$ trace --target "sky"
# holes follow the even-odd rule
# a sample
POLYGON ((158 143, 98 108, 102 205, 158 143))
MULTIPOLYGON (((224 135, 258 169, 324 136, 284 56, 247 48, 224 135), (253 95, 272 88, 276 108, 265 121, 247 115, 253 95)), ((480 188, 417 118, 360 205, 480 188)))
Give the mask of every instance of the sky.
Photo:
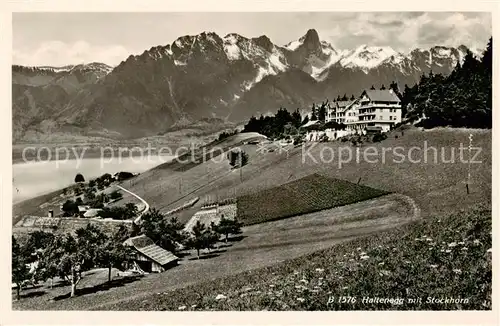
POLYGON ((230 13, 84 13, 25 13, 13 13, 13 64, 36 66, 48 65, 53 66, 94 62, 101 62, 115 66, 132 54, 137 55, 154 46, 170 44, 181 36, 198 34, 202 32, 216 32, 220 37, 232 32, 248 37, 254 37, 266 34, 275 44, 284 45, 303 36, 309 28, 317 29, 320 39, 331 43, 336 50, 353 49, 363 44, 375 46, 389 46, 398 51, 406 53, 415 48, 429 48, 435 45, 456 46, 463 44, 472 48, 484 48, 492 32, 491 13, 471 12, 285 12, 274 13, 270 12, 252 13, 248 12, 230 13))

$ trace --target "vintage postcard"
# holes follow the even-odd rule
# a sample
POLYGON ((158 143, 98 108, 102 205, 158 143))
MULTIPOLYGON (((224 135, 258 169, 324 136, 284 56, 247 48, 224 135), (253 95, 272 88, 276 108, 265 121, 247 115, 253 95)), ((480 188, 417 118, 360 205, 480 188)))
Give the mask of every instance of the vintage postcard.
POLYGON ((493 162, 493 6, 478 10, 342 10, 310 8, 284 10, 205 10, 122 10, 117 3, 114 10, 62 11, 54 5, 53 10, 33 10, 25 4, 22 11, 11 10, 12 46, 9 80, 11 103, 4 133, 11 143, 12 159, 6 154, 8 174, 3 175, 5 205, 12 214, 4 217, 10 267, 7 307, 15 314, 68 311, 206 312, 213 311, 318 311, 326 313, 353 311, 454 311, 492 314, 493 306, 492 166, 493 162))

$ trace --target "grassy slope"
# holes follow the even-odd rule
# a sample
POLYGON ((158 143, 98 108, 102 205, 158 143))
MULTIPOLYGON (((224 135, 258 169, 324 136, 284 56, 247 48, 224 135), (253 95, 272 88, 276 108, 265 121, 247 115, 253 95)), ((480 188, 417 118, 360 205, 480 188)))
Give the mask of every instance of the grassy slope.
POLYGON ((53 209, 55 214, 60 214, 59 202, 63 195, 63 189, 60 189, 47 194, 43 195, 27 200, 14 204, 12 208, 12 217, 13 219, 12 224, 14 225, 21 220, 24 215, 47 216, 48 210, 53 209))
MULTIPOLYGON (((308 159, 302 161, 301 148, 295 148, 287 154, 274 152, 264 155, 256 153, 257 145, 243 145, 244 150, 250 154, 249 164, 242 169, 240 181, 240 171, 231 171, 227 160, 210 161, 192 167, 186 171, 175 171, 167 167, 150 170, 122 185, 144 198, 151 206, 165 212, 197 196, 202 199, 206 196, 233 197, 247 194, 289 182, 316 172, 332 177, 356 183, 361 178, 360 184, 378 189, 405 194, 415 199, 421 208, 424 216, 432 213, 453 211, 478 202, 491 202, 491 130, 436 129, 424 132, 414 129, 405 131, 404 136, 397 132, 390 133, 388 139, 375 145, 378 149, 399 146, 409 149, 414 146, 423 146, 425 140, 429 146, 441 147, 467 145, 469 132, 474 133, 474 145, 483 148, 480 157, 482 164, 473 164, 471 168, 472 181, 471 194, 466 195, 464 182, 467 175, 467 164, 457 163, 438 163, 431 162, 417 164, 406 161, 400 164, 394 163, 388 153, 386 163, 351 162, 339 168, 336 158, 332 163, 316 164, 308 159)), ((14 206, 14 214, 26 214, 39 206, 43 199, 35 198, 14 206)), ((322 151, 326 153, 325 148, 335 149, 340 146, 349 146, 345 143, 336 143, 314 144, 311 152, 314 157, 318 157, 322 151)))
MULTIPOLYGON (((422 217, 442 216, 449 212, 454 212, 481 202, 487 207, 491 207, 491 131, 472 131, 474 135, 474 144, 483 148, 480 158, 484 163, 472 165, 471 171, 473 182, 470 195, 466 195, 464 183, 467 173, 467 165, 459 163, 451 164, 416 164, 408 162, 397 164, 389 160, 384 164, 380 163, 354 162, 344 165, 340 170, 335 161, 330 164, 317 164, 301 161, 300 148, 294 150, 287 155, 272 153, 265 155, 255 154, 256 146, 244 145, 250 156, 249 164, 243 168, 243 182, 240 182, 240 172, 230 171, 227 161, 220 163, 201 164, 185 172, 156 169, 143 174, 131 184, 136 193, 145 198, 152 206, 167 210, 192 197, 218 193, 222 196, 239 196, 288 182, 316 172, 356 183, 361 176, 361 184, 375 188, 405 194, 415 199, 422 210, 422 217), (182 181, 182 190, 179 194, 178 181, 182 181)), ((389 139, 375 146, 393 147, 398 146, 423 146, 424 140, 433 146, 453 146, 458 147, 461 142, 467 144, 470 130, 444 129, 427 131, 409 130, 396 139, 394 133, 389 134, 389 139)), ((244 282, 241 286, 262 281, 268 291, 273 281, 269 278, 279 273, 273 269, 282 267, 268 267, 260 271, 246 272, 243 276, 231 277, 221 274, 223 278, 197 287, 200 294, 207 294, 206 300, 212 300, 218 292, 230 285, 233 290, 237 288, 230 283, 244 282)), ((337 251, 348 250, 373 242, 380 246, 386 240, 396 243, 406 234, 406 230, 401 230, 394 233, 381 234, 365 240, 359 239, 350 244, 338 246, 334 249, 295 260, 293 264, 301 264, 309 268, 324 261, 331 265, 337 251)), ((152 301, 152 306, 146 306, 147 300, 138 304, 133 299, 131 305, 116 305, 115 309, 138 309, 145 308, 166 309, 178 309, 174 305, 182 305, 181 301, 172 297, 169 292, 170 303, 152 301)), ((204 264, 212 264, 214 269, 207 272, 214 277, 220 274, 216 272, 226 259, 237 258, 230 256, 230 249, 220 260, 206 260, 204 264)), ((242 251, 241 264, 250 264, 255 257, 250 254, 255 253, 265 257, 266 251, 253 250, 248 252, 242 251), (244 261, 248 255, 250 260, 244 261)), ((124 288, 120 298, 125 299, 140 292, 146 293, 141 282, 137 288, 124 288)), ((162 284, 176 272, 175 268, 168 273, 155 276, 147 282, 152 284, 157 281, 162 284)), ((324 147, 346 146, 341 143, 316 144, 311 154, 318 155, 324 147)), ((471 265, 481 266, 482 256, 468 256, 471 265)), ((426 226, 431 232, 434 228, 436 232, 451 235, 432 223, 426 226)), ((80 299, 90 301, 79 308, 95 305, 94 296, 80 299)), ((479 231, 488 233, 492 226, 483 223, 483 227, 479 231)), ((207 279, 203 269, 199 269, 199 279, 207 279)), ((459 216, 451 219, 459 225, 464 225, 459 216)), ((402 273, 419 272, 423 271, 404 268, 402 273)), ((194 291, 187 288, 185 293, 187 299, 194 291)), ((199 307, 213 308, 212 302, 199 307)), ((248 266, 234 269, 240 271, 248 270, 248 266)), ((304 248, 312 245, 305 242, 304 248)), ((283 254, 282 247, 276 249, 283 254)), ((394 262, 400 262, 395 255, 394 262)), ((248 309, 255 309, 253 303, 248 309)), ((59 305, 51 308, 61 309, 59 305)), ((315 308, 311 306, 303 309, 315 308)), ((182 270, 182 275, 187 274, 182 270)), ((312 301, 304 301, 308 304, 312 301)))
POLYGON ((387 192, 337 179, 329 178, 316 174, 311 175, 285 184, 280 186, 274 187, 258 192, 238 197, 237 203, 238 207, 238 219, 246 225, 255 224, 289 217, 349 204, 365 200, 386 194, 387 192))
POLYGON ((106 290, 97 291, 76 297, 70 300, 51 302, 52 293, 37 297, 23 299, 14 305, 14 309, 45 310, 89 310, 93 309, 106 310, 120 302, 125 307, 129 300, 137 300, 142 297, 146 298, 151 294, 159 294, 192 284, 228 276, 269 266, 315 252, 355 238, 398 227, 416 219, 418 215, 411 201, 399 194, 388 195, 349 205, 275 221, 243 227, 243 239, 233 239, 228 243, 219 243, 217 250, 196 260, 196 251, 191 251, 189 256, 184 257, 178 266, 160 274, 152 274, 142 279, 127 285, 106 290))
POLYGON ((491 209, 485 205, 478 205, 474 209, 445 216, 437 215, 399 229, 380 233, 341 244, 334 247, 269 267, 214 280, 159 294, 118 304, 106 308, 121 310, 177 310, 184 305, 186 310, 374 310, 382 309, 415 310, 448 310, 457 309, 478 310, 491 309, 491 251, 491 209), (396 304, 384 303, 362 303, 363 296, 374 298, 399 298, 403 300, 396 304), (440 298, 468 299, 468 302, 443 304, 426 302, 428 297, 440 298), (350 296, 356 298, 356 303, 328 303, 330 297, 338 300, 339 296, 350 296), (407 298, 421 298, 422 302, 410 303, 407 298), (214 299, 220 294, 227 297, 221 300, 214 299))
MULTIPOLYGON (((491 202, 491 130, 436 129, 428 131, 405 130, 403 137, 399 132, 389 133, 387 140, 373 145, 381 152, 383 148, 403 147, 407 150, 415 146, 423 147, 425 142, 430 146, 446 149, 446 158, 450 155, 450 147, 456 147, 457 163, 434 163, 430 158, 427 163, 412 163, 407 160, 401 164, 393 161, 394 156, 387 154, 385 162, 370 163, 362 160, 358 163, 354 160, 339 168, 337 159, 330 163, 316 163, 309 159, 302 160, 302 148, 295 148, 287 154, 274 152, 264 155, 257 153, 257 146, 247 145, 241 147, 250 154, 249 164, 243 167, 241 175, 239 171, 231 171, 227 160, 200 164, 184 172, 174 171, 167 169, 154 169, 142 174, 129 185, 130 189, 149 202, 151 206, 166 211, 196 196, 203 198, 208 195, 223 197, 233 197, 248 194, 292 181, 314 173, 320 173, 327 176, 356 183, 361 178, 360 184, 377 189, 404 194, 414 198, 422 210, 422 215, 426 216, 433 213, 454 211, 471 205, 477 202, 491 202), (465 187, 468 165, 458 162, 458 148, 462 142, 467 147, 469 131, 474 134, 474 145, 483 148, 480 156, 481 164, 472 164, 471 169, 472 180, 471 193, 467 196, 465 187)), ((310 153, 316 158, 320 157, 320 153, 328 153, 324 148, 330 148, 336 151, 338 147, 349 146, 346 142, 313 144, 310 153)))

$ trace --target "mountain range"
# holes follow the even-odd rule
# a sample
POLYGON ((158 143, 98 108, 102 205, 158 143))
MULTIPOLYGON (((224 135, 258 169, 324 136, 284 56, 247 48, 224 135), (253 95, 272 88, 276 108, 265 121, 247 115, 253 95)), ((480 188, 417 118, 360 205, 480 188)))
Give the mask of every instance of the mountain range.
MULTIPOLYGON (((429 49, 414 49, 406 55, 391 48, 363 45, 351 50, 337 50, 330 43, 321 40, 315 30, 311 29, 301 38, 282 46, 276 45, 266 35, 250 39, 234 33, 222 37, 212 32, 180 37, 171 44, 153 47, 139 55, 131 55, 114 68, 102 63, 95 63, 57 67, 34 67, 12 66, 13 141, 30 141, 46 134, 68 134, 94 135, 119 138, 133 138, 160 134, 172 129, 182 128, 207 118, 239 123, 253 115, 275 112, 281 105, 290 109, 309 107, 314 102, 335 98, 339 95, 359 95, 363 89, 396 81, 401 89, 407 84, 414 85, 422 74, 430 72, 448 74, 462 60, 469 49, 463 45, 456 47, 435 46, 429 49)), ((480 56, 480 50, 470 49, 476 56, 480 56)))

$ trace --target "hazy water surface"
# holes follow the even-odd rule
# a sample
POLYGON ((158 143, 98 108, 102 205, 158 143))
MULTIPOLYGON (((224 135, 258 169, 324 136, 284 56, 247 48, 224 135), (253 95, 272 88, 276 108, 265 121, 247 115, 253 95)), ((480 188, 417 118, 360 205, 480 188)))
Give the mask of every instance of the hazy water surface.
POLYGON ((105 173, 114 173, 122 171, 137 173, 143 172, 147 170, 174 158, 170 156, 152 156, 150 157, 132 157, 108 159, 92 158, 77 160, 18 163, 13 165, 13 202, 15 203, 57 190, 73 184, 76 173, 81 173, 84 177, 86 181, 99 176, 105 173))

